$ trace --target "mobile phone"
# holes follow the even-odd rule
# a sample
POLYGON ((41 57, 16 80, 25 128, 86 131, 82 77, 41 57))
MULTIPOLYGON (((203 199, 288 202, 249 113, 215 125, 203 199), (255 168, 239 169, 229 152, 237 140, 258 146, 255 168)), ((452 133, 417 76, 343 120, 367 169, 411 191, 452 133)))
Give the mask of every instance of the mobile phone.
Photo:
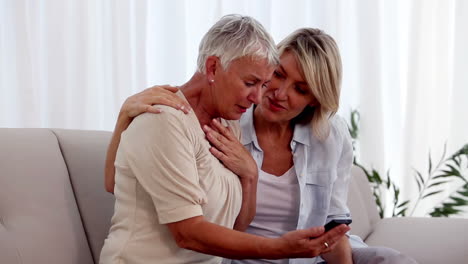
POLYGON ((333 219, 325 225, 325 232, 329 231, 330 230, 339 225, 344 224, 348 225, 352 223, 352 220, 350 219, 333 219))

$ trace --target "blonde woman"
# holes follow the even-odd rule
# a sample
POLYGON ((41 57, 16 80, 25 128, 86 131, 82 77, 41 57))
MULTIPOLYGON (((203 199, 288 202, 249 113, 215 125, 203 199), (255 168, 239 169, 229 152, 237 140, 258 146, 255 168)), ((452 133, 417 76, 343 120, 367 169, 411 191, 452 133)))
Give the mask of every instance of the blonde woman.
POLYGON ((109 235, 105 242, 99 263, 221 263, 221 257, 232 258, 267 258, 272 259, 306 257, 313 257, 330 251, 349 229, 345 224, 325 234, 323 227, 315 227, 289 232, 275 238, 267 238, 233 230, 232 227, 244 231, 255 214, 255 198, 258 175, 257 165, 245 150, 237 153, 245 158, 238 167, 221 163, 209 152, 209 146, 202 129, 215 120, 231 127, 229 135, 234 142, 239 138, 238 124, 229 120, 237 120, 252 104, 260 102, 261 91, 267 84, 278 61, 276 50, 270 36, 257 21, 249 17, 232 15, 221 18, 208 32, 201 42, 198 64, 198 70, 188 82, 181 86, 177 95, 180 101, 194 110, 186 115, 170 107, 162 106, 163 114, 143 114, 133 119, 130 125, 123 120, 128 120, 122 114, 109 149, 110 160, 115 159, 115 210, 109 235), (125 129, 120 138, 120 127, 125 129))

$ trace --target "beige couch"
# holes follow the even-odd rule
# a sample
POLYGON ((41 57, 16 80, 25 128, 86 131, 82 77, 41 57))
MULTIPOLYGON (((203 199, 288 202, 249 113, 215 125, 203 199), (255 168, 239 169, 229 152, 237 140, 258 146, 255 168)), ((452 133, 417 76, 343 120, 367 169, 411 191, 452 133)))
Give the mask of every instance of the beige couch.
MULTIPOLYGON (((49 129, 18 129, 0 128, 0 264, 85 264, 98 263, 99 254, 108 230, 113 208, 113 196, 104 191, 103 180, 103 170, 106 147, 110 138, 110 132, 49 129)), ((353 168, 353 179, 351 183, 349 204, 353 217, 352 232, 362 237, 369 245, 383 245, 395 248, 413 257, 421 263, 468 263, 468 219, 422 218, 403 218, 379 219, 366 178, 357 168, 353 168)))

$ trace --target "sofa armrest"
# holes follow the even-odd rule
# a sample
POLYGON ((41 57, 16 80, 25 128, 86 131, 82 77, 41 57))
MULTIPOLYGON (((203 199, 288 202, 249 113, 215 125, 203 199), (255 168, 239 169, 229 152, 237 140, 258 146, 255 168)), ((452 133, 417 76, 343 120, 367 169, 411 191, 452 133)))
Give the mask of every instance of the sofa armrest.
POLYGON ((393 248, 412 257, 420 263, 428 264, 435 263, 466 263, 468 256, 468 219, 446 218, 428 218, 406 217, 398 218, 387 218, 380 220, 365 241, 368 245, 375 246, 385 246, 393 248))

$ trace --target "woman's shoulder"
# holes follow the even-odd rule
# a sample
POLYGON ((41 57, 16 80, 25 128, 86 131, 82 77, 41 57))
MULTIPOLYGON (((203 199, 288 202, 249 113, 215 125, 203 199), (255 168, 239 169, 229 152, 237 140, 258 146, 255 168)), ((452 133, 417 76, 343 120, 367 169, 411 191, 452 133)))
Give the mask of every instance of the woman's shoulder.
POLYGON ((333 129, 342 133, 345 132, 349 132, 347 123, 344 118, 337 114, 334 114, 330 119, 330 125, 331 129, 333 129))
POLYGON ((333 135, 334 139, 334 142, 338 143, 345 148, 349 148, 351 145, 352 140, 347 122, 344 118, 338 115, 334 115, 330 120, 330 135, 333 135))
POLYGON ((335 145, 336 147, 336 144, 341 145, 351 141, 351 140, 347 123, 344 118, 338 115, 335 115, 329 118, 329 133, 328 137, 325 141, 326 143, 335 145))

